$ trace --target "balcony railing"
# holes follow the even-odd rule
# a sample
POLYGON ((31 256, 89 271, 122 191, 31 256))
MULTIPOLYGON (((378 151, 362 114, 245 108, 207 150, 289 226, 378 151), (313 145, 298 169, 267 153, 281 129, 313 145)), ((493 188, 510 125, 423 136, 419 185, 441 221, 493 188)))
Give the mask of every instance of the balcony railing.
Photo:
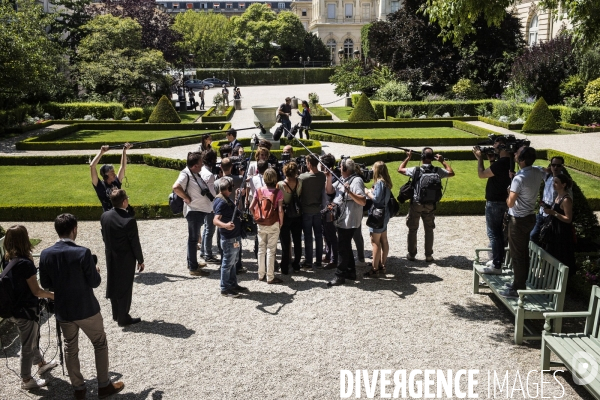
POLYGON ((341 24, 348 23, 346 24, 365 23, 370 22, 375 20, 373 18, 353 17, 346 17, 344 18, 328 18, 317 21, 319 23, 324 23, 322 22, 331 23, 341 24))

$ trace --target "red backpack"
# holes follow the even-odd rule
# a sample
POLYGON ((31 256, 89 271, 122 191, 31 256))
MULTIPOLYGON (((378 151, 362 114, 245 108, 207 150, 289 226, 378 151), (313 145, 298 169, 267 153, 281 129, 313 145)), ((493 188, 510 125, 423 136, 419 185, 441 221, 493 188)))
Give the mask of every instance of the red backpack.
POLYGON ((275 189, 269 197, 265 197, 263 193, 263 188, 259 188, 256 192, 258 201, 253 210, 252 211, 255 223, 259 225, 270 226, 279 221, 278 205, 275 200, 279 193, 279 189, 275 189))

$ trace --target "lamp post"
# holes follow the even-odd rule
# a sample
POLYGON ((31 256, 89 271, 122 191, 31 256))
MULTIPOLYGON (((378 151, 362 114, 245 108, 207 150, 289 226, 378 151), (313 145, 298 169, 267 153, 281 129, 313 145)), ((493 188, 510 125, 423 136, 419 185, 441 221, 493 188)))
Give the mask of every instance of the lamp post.
MULTIPOLYGON (((338 56, 340 60, 340 64, 341 66, 345 55, 344 49, 345 48, 341 47, 340 48, 338 51, 338 56)), ((346 93, 345 106, 347 106, 347 107, 352 105, 351 100, 350 96, 349 98, 349 94, 348 92, 346 93)))
POLYGON ((306 64, 310 62, 310 57, 307 57, 306 61, 303 62, 303 57, 300 56, 299 59, 300 62, 303 66, 303 84, 307 83, 306 82, 306 77, 305 72, 306 64))

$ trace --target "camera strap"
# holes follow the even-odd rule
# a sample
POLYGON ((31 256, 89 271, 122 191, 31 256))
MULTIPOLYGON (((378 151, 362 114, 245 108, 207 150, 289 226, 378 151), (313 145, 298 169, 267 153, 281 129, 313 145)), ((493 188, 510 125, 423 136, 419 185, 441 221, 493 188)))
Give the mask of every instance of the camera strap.
POLYGON ((200 180, 204 183, 204 186, 206 187, 202 188, 202 187, 194 174, 192 172, 192 175, 194 178, 202 194, 202 189, 206 190, 207 192, 208 193, 204 196, 207 197, 208 197, 211 202, 214 200, 214 197, 210 191, 207 184, 206 184, 202 178, 202 176, 200 180))

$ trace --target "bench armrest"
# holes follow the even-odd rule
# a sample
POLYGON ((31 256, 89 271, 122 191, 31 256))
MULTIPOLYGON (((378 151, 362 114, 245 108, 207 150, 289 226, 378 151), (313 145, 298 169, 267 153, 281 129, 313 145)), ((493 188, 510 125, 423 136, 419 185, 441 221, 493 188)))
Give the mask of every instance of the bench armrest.
MULTIPOLYGON (((492 252, 492 249, 490 248, 478 248, 474 250, 476 255, 475 260, 477 262, 479 262, 479 254, 482 252, 492 252)), ((505 251, 509 249, 506 246, 505 251)))
POLYGON ((517 290, 518 293, 521 300, 524 296, 530 295, 534 295, 539 294, 543 295, 552 294, 560 294, 561 292, 560 290, 554 289, 524 289, 520 290, 517 290))
POLYGON ((551 312, 543 313, 543 317, 544 316, 546 320, 549 320, 557 318, 586 318, 591 316, 591 313, 587 311, 582 311, 584 312, 551 312))

